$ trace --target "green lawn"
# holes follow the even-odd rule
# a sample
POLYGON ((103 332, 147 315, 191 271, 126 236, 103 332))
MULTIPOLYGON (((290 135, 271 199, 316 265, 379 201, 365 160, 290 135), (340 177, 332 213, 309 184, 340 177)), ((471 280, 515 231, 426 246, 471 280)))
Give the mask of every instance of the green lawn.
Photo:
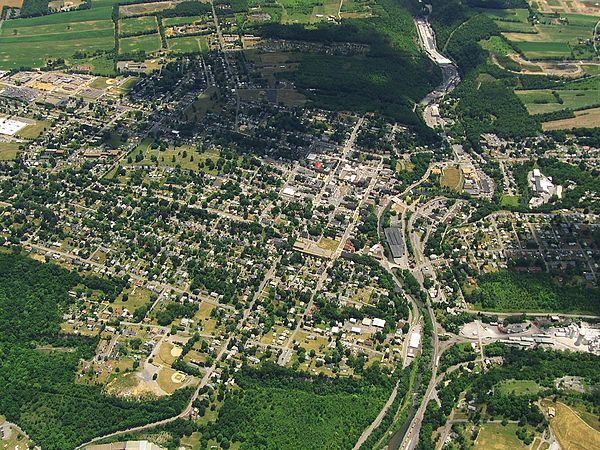
POLYGON ((515 206, 515 207, 519 205, 519 196, 515 196, 503 195, 501 198, 500 202, 501 206, 515 206))
POLYGON ((541 388, 535 381, 529 380, 504 380, 496 386, 496 389, 499 393, 507 395, 509 394, 522 395, 534 394, 538 392, 541 388))

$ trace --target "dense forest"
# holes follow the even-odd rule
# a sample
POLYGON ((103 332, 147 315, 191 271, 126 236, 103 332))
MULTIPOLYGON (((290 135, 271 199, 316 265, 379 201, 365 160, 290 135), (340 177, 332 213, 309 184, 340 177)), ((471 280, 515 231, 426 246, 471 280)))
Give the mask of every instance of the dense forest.
MULTIPOLYGON (((176 415, 184 408, 191 393, 186 389, 176 392, 173 396, 154 401, 130 401, 106 396, 100 386, 79 385, 74 382, 79 358, 88 358, 93 354, 97 339, 60 335, 60 325, 63 310, 72 300, 68 292, 86 284, 89 280, 52 264, 42 264, 22 255, 0 253, 0 413, 21 426, 38 445, 45 449, 54 450, 70 449, 96 436, 176 415), (56 351, 37 351, 37 345, 56 346, 56 351)), ((92 289, 106 290, 112 296, 119 283, 111 280, 91 279, 92 289)))
POLYGON ((564 286, 557 284, 548 274, 526 274, 508 271, 483 274, 478 280, 478 287, 470 294, 466 296, 466 300, 482 310, 505 311, 541 311, 564 312, 587 312, 596 314, 600 312, 600 290, 596 288, 586 288, 582 286, 564 286))
POLYGON ((280 367, 271 362, 258 369, 244 368, 236 374, 236 382, 240 388, 229 392, 221 408, 216 424, 209 424, 203 431, 203 439, 217 439, 225 449, 231 442, 241 442, 240 449, 254 449, 259 448, 301 450, 299 449, 351 448, 362 432, 376 416, 388 397, 395 380, 383 373, 377 365, 365 369, 361 380, 344 378, 334 379, 323 376, 312 376, 280 367))
POLYGON ((359 112, 378 112, 401 122, 421 128, 425 128, 421 118, 413 109, 414 103, 419 101, 441 81, 439 69, 417 48, 415 24, 408 8, 408 1, 378 0, 377 5, 378 15, 370 18, 344 20, 341 26, 330 24, 322 24, 309 29, 299 25, 283 25, 271 24, 253 28, 251 32, 268 37, 329 43, 334 42, 349 42, 369 45, 369 51, 364 55, 346 55, 302 54, 299 67, 295 71, 280 73, 282 77, 292 80, 317 106, 333 110, 351 110, 359 112))

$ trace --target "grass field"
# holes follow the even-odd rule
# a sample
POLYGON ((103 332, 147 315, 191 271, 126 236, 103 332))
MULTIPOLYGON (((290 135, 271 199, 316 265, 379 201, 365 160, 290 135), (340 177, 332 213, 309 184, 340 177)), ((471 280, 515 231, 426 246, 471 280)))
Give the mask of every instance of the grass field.
POLYGON ((118 313, 119 309, 121 311, 126 308, 131 314, 138 308, 150 302, 151 292, 147 289, 142 287, 134 286, 128 293, 128 299, 124 302, 121 295, 115 303, 114 303, 113 307, 118 313))
POLYGON ((141 3, 129 5, 119 6, 119 17, 128 17, 138 15, 150 14, 162 11, 166 9, 170 9, 175 7, 178 2, 174 1, 162 1, 164 2, 141 3))
POLYGON ((6 6, 14 8, 19 8, 22 6, 23 2, 23 0, 0 0, 0 8, 1 10, 3 6, 6 6))
POLYGON ((24 139, 35 139, 51 125, 48 121, 36 121, 36 123, 27 126, 21 130, 17 133, 17 137, 24 139))
POLYGON ((516 436, 517 424, 510 423, 505 426, 499 423, 488 423, 482 426, 474 445, 474 450, 526 450, 529 448, 516 436))
POLYGON ((167 44, 170 51, 175 54, 201 53, 209 51, 208 43, 205 36, 191 36, 189 37, 182 37, 167 39, 167 44))
POLYGON ((501 206, 518 206, 519 202, 519 196, 515 196, 503 195, 501 198, 500 202, 501 206))
POLYGON ((569 407, 561 403, 555 404, 556 413, 556 417, 550 420, 550 425, 552 430, 560 444, 563 450, 595 450, 600 448, 600 433, 585 422, 569 407))
POLYGON ((325 237, 322 237, 318 242, 317 246, 325 250, 334 251, 338 248, 340 241, 338 240, 333 239, 325 237))
POLYGON ((18 152, 19 143, 9 142, 11 143, 6 142, 0 142, 0 161, 11 161, 16 159, 18 152))
POLYGON ((440 185, 443 187, 447 187, 454 190, 458 191, 462 191, 463 183, 463 179, 461 171, 458 167, 447 167, 440 178, 440 185))
POLYGON ((505 394, 525 395, 537 393, 540 389, 540 387, 535 381, 529 380, 505 380, 498 384, 496 388, 500 393, 505 394))
POLYGON ((158 31, 158 24, 155 16, 142 16, 142 17, 119 19, 119 29, 120 35, 125 36, 131 36, 141 34, 148 31, 158 31))
POLYGON ((163 19, 162 22, 164 27, 177 26, 195 23, 197 22, 201 22, 204 20, 203 16, 188 16, 186 17, 168 17, 163 19))
POLYGON ((23 67, 43 67, 49 58, 60 58, 69 59, 78 51, 90 53, 100 50, 111 50, 114 46, 114 34, 110 6, 99 6, 88 10, 60 13, 39 17, 5 21, 0 32, 0 69, 7 69, 23 67))
POLYGON ((122 38, 119 39, 119 54, 129 54, 143 51, 148 54, 160 50, 161 46, 161 41, 158 33, 153 34, 122 38))

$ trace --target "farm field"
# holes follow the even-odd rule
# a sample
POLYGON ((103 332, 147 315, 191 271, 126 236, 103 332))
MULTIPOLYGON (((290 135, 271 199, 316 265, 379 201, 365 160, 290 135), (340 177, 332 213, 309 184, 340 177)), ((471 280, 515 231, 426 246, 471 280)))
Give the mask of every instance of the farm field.
POLYGON ((129 54, 143 51, 148 54, 160 50, 161 46, 161 41, 158 33, 122 38, 119 39, 119 54, 129 54))
POLYGON ((585 422, 569 407, 561 403, 557 403, 555 407, 556 411, 556 417, 550 420, 550 426, 560 444, 562 449, 567 450, 592 450, 600 448, 600 433, 585 422))
POLYGON ((0 0, 0 9, 4 6, 6 6, 16 8, 20 8, 22 5, 23 4, 23 0, 0 0))
POLYGON ((158 28, 158 24, 155 16, 144 16, 140 17, 121 19, 119 21, 119 28, 121 36, 131 36, 141 34, 152 31, 156 32, 158 28))
POLYGON ((579 110, 588 108, 600 105, 600 90, 555 90, 543 89, 545 90, 514 91, 521 99, 527 108, 530 114, 538 114, 552 112, 566 109, 579 110))
POLYGON ((142 3, 120 6, 119 9, 119 13, 120 17, 129 17, 139 15, 151 14, 175 7, 179 1, 163 1, 165 2, 142 3))
POLYGON ((186 17, 167 17, 162 20, 163 26, 166 27, 173 26, 177 26, 195 23, 197 22, 201 22, 205 20, 205 18, 201 16, 188 16, 186 17))
POLYGON ((583 44, 584 40, 592 39, 594 27, 597 21, 596 17, 580 14, 561 14, 559 17, 540 13, 536 15, 538 22, 533 24, 529 20, 529 11, 525 9, 508 9, 506 10, 493 10, 486 12, 495 22, 504 35, 526 58, 535 60, 548 59, 591 59, 594 55, 592 46, 583 44))
POLYGON ((49 58, 59 58, 70 59, 77 51, 92 53, 99 50, 108 51, 114 47, 114 34, 110 6, 100 6, 89 10, 77 11, 32 18, 5 21, 0 32, 0 69, 9 69, 23 67, 43 67, 49 58))
POLYGON ((207 52, 209 49, 206 37, 202 36, 192 36, 188 37, 183 37, 167 39, 167 44, 169 49, 172 53, 177 54, 198 53, 207 52))
POLYGON ((562 129, 585 128, 590 128, 597 127, 600 122, 600 108, 593 108, 575 112, 575 118, 562 119, 543 123, 542 126, 544 130, 557 130, 562 129))

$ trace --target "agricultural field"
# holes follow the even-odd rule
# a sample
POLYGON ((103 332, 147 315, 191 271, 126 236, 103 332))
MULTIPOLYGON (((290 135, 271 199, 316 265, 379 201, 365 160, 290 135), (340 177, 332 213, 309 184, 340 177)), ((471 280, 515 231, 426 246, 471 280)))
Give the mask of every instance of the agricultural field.
POLYGON ((7 69, 23 67, 44 67, 49 58, 58 58, 71 59, 76 52, 91 53, 98 51, 107 51, 114 48, 114 33, 110 7, 98 7, 88 10, 54 14, 46 16, 5 21, 0 32, 0 69, 7 69))
MULTIPOLYGON (((204 22, 207 18, 203 16, 188 16, 184 17, 168 17, 161 19, 164 27, 178 26, 196 23, 200 23, 204 22)), ((213 20, 209 17, 208 20, 213 20)))
POLYGON ((121 36, 133 36, 146 33, 153 32, 157 32, 158 24, 155 16, 144 16, 140 17, 121 19, 119 21, 119 30, 121 36))
POLYGON ((182 37, 167 39, 167 44, 170 51, 174 54, 178 54, 201 53, 207 52, 209 48, 207 40, 205 36, 192 36, 188 37, 182 37))
MULTIPOLYGON (((527 58, 533 60, 556 59, 593 59, 594 51, 591 42, 597 18, 581 14, 563 14, 559 16, 538 13, 534 18, 529 16, 529 11, 525 9, 509 9, 505 10, 493 10, 487 13, 498 26, 505 38, 527 58)), ((504 53, 506 48, 501 48, 504 53)), ((485 49, 492 43, 488 43, 485 49)))
POLYGON ((592 93, 585 91, 569 91, 565 90, 560 92, 548 90, 536 90, 532 91, 515 91, 519 96, 526 106, 530 114, 536 114, 547 113, 566 109, 577 110, 583 109, 600 104, 600 98, 592 93))
POLYGON ((130 5, 123 5, 119 7, 119 18, 144 15, 153 14, 167 9, 171 9, 175 7, 179 1, 162 1, 164 2, 141 3, 134 4, 130 5))
POLYGON ((516 436, 517 424, 510 423, 505 426, 499 423, 487 423, 480 428, 480 430, 474 445, 474 450, 525 450, 530 449, 516 436))
POLYGON ((0 9, 5 6, 13 8, 19 8, 23 5, 23 0, 0 0, 0 9))
POLYGON ((122 38, 119 39, 119 54, 131 54, 144 51, 147 54, 154 53, 161 49, 161 41, 160 36, 157 32, 153 34, 122 38))
POLYGON ((575 117, 546 122, 542 124, 543 129, 548 131, 551 130, 571 129, 576 128, 590 128, 597 127, 600 122, 600 108, 593 108, 575 112, 575 117))

